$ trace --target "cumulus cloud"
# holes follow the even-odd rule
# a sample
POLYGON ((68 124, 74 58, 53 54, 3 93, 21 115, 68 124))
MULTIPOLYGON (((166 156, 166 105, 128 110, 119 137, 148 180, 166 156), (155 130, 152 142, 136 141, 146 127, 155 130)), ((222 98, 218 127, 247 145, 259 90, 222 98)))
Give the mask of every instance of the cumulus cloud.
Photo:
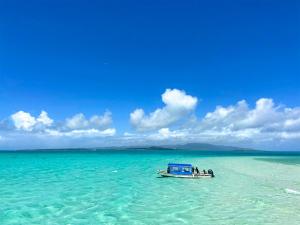
POLYGON ((104 130, 100 130, 92 128, 92 129, 73 130, 69 131, 62 131, 56 130, 46 129, 46 133, 50 135, 50 136, 59 137, 70 137, 74 138, 83 137, 107 137, 114 136, 116 133, 116 129, 112 128, 109 128, 104 130))
MULTIPOLYGON (((235 104, 226 107, 222 106, 217 106, 215 110, 206 114, 203 118, 198 120, 194 126, 187 129, 178 129, 171 132, 174 133, 185 134, 184 139, 187 141, 206 142, 228 144, 237 144, 246 143, 249 145, 262 146, 264 143, 269 146, 279 145, 291 140, 296 140, 300 141, 300 107, 290 108, 280 105, 276 105, 272 99, 268 98, 262 98, 257 100, 254 108, 250 108, 248 104, 245 100, 240 101, 235 104)), ((166 129, 166 134, 158 132, 161 137, 174 138, 166 129)))
POLYGON ((66 127, 70 129, 82 129, 99 128, 108 127, 112 122, 112 114, 108 111, 106 111, 103 116, 95 115, 90 118, 91 119, 86 119, 86 117, 81 113, 77 114, 70 118, 67 118, 66 121, 66 127))
POLYGON ((81 113, 74 115, 73 117, 69 118, 66 119, 66 127, 70 129, 74 129, 85 128, 88 126, 89 122, 89 121, 86 120, 85 116, 81 113))
POLYGON ((259 131, 259 133, 289 132, 300 131, 300 108, 288 108, 280 105, 276 105, 272 99, 265 98, 261 98, 256 101, 255 109, 250 109, 246 101, 244 100, 237 103, 236 105, 225 107, 220 106, 216 107, 215 111, 206 114, 204 118, 201 122, 199 126, 200 130, 211 130, 220 131, 224 130, 233 131, 248 131, 252 129, 259 131))
POLYGON ((51 126, 53 122, 54 121, 50 118, 48 116, 47 112, 43 111, 40 114, 37 118, 36 118, 29 113, 27 112, 22 111, 18 111, 12 115, 11 116, 12 121, 16 129, 21 130, 27 131, 31 131, 38 125, 51 126))
MULTIPOLYGON (((274 100, 270 98, 259 98, 256 102, 254 107, 250 107, 248 103, 244 100, 238 101, 236 104, 227 106, 216 106, 215 110, 207 113, 204 117, 191 120, 187 127, 180 124, 175 124, 178 126, 173 126, 172 130, 167 126, 161 127, 169 122, 162 122, 153 129, 143 134, 135 134, 126 135, 125 139, 132 140, 141 139, 153 141, 164 141, 169 143, 184 142, 204 142, 248 147, 267 148, 282 146, 291 146, 290 143, 299 143, 300 139, 300 107, 290 108, 280 104, 275 104, 274 100)), ((139 121, 138 125, 142 126, 142 128, 147 127, 144 123, 152 121, 156 111, 148 116, 145 116, 143 110, 136 110, 131 115, 131 119, 139 121)))
POLYGON ((148 115, 145 115, 144 109, 137 109, 130 114, 130 121, 133 127, 139 131, 146 131, 153 130, 166 127, 184 118, 194 111, 198 101, 197 98, 186 94, 185 91, 176 89, 167 89, 162 95, 162 100, 165 105, 163 108, 159 108, 152 112, 148 115))
POLYGON ((149 135, 149 139, 152 140, 161 140, 174 139, 183 140, 187 137, 188 133, 187 134, 186 130, 176 130, 172 131, 168 128, 160 128, 156 133, 149 135))
POLYGON ((53 120, 50 118, 49 117, 47 112, 43 111, 42 111, 39 116, 36 120, 37 123, 40 123, 47 126, 51 126, 53 124, 53 120))
POLYGON ((102 115, 94 115, 87 119, 84 114, 81 113, 77 114, 70 118, 68 118, 63 122, 58 123, 54 123, 54 120, 49 117, 47 111, 41 111, 40 115, 36 117, 27 112, 19 111, 9 116, 13 127, 7 128, 9 127, 6 121, 1 122, 1 126, 6 128, 12 136, 17 136, 13 134, 14 130, 21 132, 23 136, 30 135, 30 137, 36 136, 37 138, 52 137, 58 137, 77 138, 88 137, 92 138, 101 137, 108 137, 113 136, 117 133, 115 128, 108 128, 112 123, 112 115, 108 110, 102 115))
POLYGON ((83 113, 79 113, 62 121, 54 121, 45 110, 38 115, 33 115, 28 112, 23 111, 19 111, 13 114, 9 117, 0 121, 0 135, 1 147, 10 141, 11 146, 16 146, 16 140, 26 142, 30 147, 32 140, 36 141, 37 146, 44 143, 51 144, 54 139, 58 143, 67 143, 70 147, 74 143, 80 146, 89 145, 99 146, 108 145, 140 145, 151 144, 149 145, 195 142, 201 142, 248 147, 272 149, 273 147, 284 146, 288 146, 296 149, 300 142, 300 107, 291 108, 280 104, 276 104, 272 98, 261 98, 256 101, 254 106, 249 105, 246 100, 241 100, 234 104, 226 106, 218 105, 211 112, 207 112, 203 117, 197 118, 195 111, 198 101, 196 97, 187 94, 185 91, 176 89, 167 89, 161 96, 164 106, 146 115, 143 109, 136 109, 130 115, 130 120, 131 124, 135 129, 118 136, 115 128, 112 127, 112 114, 108 111, 101 115, 94 115, 90 117, 85 116, 83 113))

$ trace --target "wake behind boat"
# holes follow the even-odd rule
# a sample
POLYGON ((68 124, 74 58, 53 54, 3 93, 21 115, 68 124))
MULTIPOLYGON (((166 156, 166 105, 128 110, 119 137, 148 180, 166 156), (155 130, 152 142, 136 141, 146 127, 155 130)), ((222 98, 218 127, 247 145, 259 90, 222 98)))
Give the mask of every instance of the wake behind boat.
POLYGON ((206 171, 207 170, 199 171, 200 170, 196 167, 195 169, 192 164, 185 164, 169 163, 168 166, 167 170, 159 170, 158 173, 160 175, 163 177, 167 177, 184 178, 196 179, 199 178, 213 178, 214 176, 214 172, 210 169, 206 171))

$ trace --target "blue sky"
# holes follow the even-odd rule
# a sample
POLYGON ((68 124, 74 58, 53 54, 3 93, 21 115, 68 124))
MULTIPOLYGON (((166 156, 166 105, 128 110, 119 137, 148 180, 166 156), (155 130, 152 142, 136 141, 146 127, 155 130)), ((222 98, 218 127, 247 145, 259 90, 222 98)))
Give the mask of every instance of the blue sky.
MULTIPOLYGON (((229 1, 56 1, 0 1, 0 119, 2 126, 0 148, 16 148, 29 147, 34 143, 33 147, 47 147, 53 144, 40 140, 45 128, 33 128, 26 131, 21 127, 16 127, 12 115, 20 111, 28 113, 37 119, 43 109, 54 122, 46 128, 62 132, 71 132, 71 128, 65 128, 64 122, 81 112, 87 120, 94 115, 102 116, 107 111, 112 122, 100 128, 90 124, 72 130, 115 129, 116 133, 111 137, 99 137, 92 139, 85 137, 85 141, 64 137, 54 142, 61 146, 72 146, 78 143, 88 143, 92 145, 127 144, 123 137, 125 132, 134 140, 154 142, 174 142, 201 141, 267 148, 287 148, 294 149, 300 142, 300 130, 283 128, 288 121, 293 120, 297 125, 300 90, 300 30, 300 1, 243 0, 229 1), (203 139, 203 119, 219 105, 227 109, 243 99, 247 102, 249 114, 255 114, 258 99, 272 99, 274 108, 280 118, 285 117, 281 124, 281 136, 284 132, 293 135, 292 139, 282 141, 280 145, 274 143, 279 136, 265 137, 263 142, 252 141, 258 136, 250 136, 242 142, 236 139, 231 142, 226 142, 222 139, 203 139), (167 107, 166 111, 170 113, 169 106, 163 102, 161 96, 167 89, 180 90, 183 98, 187 96, 197 98, 196 107, 186 108, 173 118, 173 122, 144 130, 129 117, 138 108, 143 109, 145 116, 153 122, 149 113, 167 107), (198 132, 198 136, 191 140, 176 136, 172 137, 171 132, 179 133, 189 128, 188 134, 198 132), (164 139, 152 139, 161 128, 169 132, 164 139), (285 115, 286 108, 293 108, 293 115, 285 115), (192 117, 193 124, 187 120, 192 117), (19 140, 17 145, 13 140, 19 140)), ((260 126, 251 124, 246 129, 258 129, 263 134, 262 126, 270 131, 271 121, 260 120, 260 126)), ((212 134, 216 137, 233 122, 229 122, 212 134)), ((212 129, 217 124, 210 124, 212 129)))

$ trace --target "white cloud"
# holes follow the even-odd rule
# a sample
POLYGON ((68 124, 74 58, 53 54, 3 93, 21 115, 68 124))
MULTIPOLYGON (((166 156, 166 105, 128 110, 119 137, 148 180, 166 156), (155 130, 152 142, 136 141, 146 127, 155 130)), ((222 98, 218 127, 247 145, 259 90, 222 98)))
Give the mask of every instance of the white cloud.
POLYGON ((34 125, 36 124, 36 120, 35 117, 31 116, 31 114, 23 111, 19 111, 11 116, 11 118, 13 122, 15 127, 20 130, 25 130, 29 131, 33 129, 34 125))
POLYGON ((21 130, 28 131, 32 131, 35 127, 37 125, 41 125, 48 126, 52 125, 53 121, 50 117, 49 119, 47 112, 43 111, 40 114, 37 118, 36 118, 29 113, 27 112, 21 111, 19 111, 12 115, 11 114, 11 118, 14 125, 16 129, 21 130))
MULTIPOLYGON (((81 113, 75 115, 71 118, 67 118, 64 123, 54 123, 54 120, 49 117, 47 111, 41 111, 40 115, 37 117, 32 116, 29 112, 19 111, 10 116, 11 120, 13 124, 13 129, 16 129, 18 131, 22 131, 18 136, 22 135, 30 137, 42 138, 53 137, 70 138, 95 137, 93 138, 102 137, 110 137, 116 134, 116 128, 109 128, 109 126, 112 122, 112 117, 111 112, 107 111, 102 115, 95 115, 88 119, 81 113)), ((16 137, 14 134, 14 130, 10 129, 8 133, 16 137)))
POLYGON ((135 134, 127 132, 125 132, 124 131, 123 136, 128 137, 136 135, 135 134))
POLYGON ((226 107, 218 106, 214 112, 207 113, 203 120, 201 121, 200 125, 200 129, 205 130, 214 130, 218 131, 226 129, 232 131, 240 131, 252 129, 258 129, 261 133, 264 132, 264 133, 278 131, 284 131, 288 132, 293 130, 300 131, 300 108, 287 108, 280 105, 276 106, 272 99, 262 98, 256 101, 256 105, 254 109, 250 109, 246 101, 240 101, 235 105, 226 107))
POLYGON ((111 112, 107 111, 106 111, 103 116, 101 116, 95 115, 90 118, 90 123, 92 126, 99 127, 106 127, 111 125, 112 123, 112 116, 111 112))
POLYGON ((130 114, 130 121, 134 128, 135 128, 139 131, 145 131, 154 130, 168 126, 184 118, 190 114, 195 108, 198 102, 197 98, 186 94, 185 91, 176 89, 167 89, 162 95, 162 100, 165 105, 163 108, 159 108, 154 111, 148 115, 145 115, 144 109, 137 109, 130 114))
POLYGON ((80 113, 73 116, 74 117, 68 118, 66 120, 66 127, 70 129, 78 129, 87 128, 89 124, 89 121, 85 118, 84 114, 80 113))
POLYGON ((186 130, 176 130, 172 131, 168 128, 162 128, 160 129, 159 129, 157 133, 156 133, 149 135, 149 139, 156 140, 176 139, 179 139, 184 140, 186 138, 187 134, 186 130))
POLYGON ((90 118, 91 119, 86 119, 86 117, 81 113, 77 114, 70 118, 67 118, 66 121, 66 127, 70 129, 82 129, 99 128, 108 127, 112 122, 112 114, 108 111, 106 111, 103 116, 95 115, 90 118))
POLYGON ((284 132, 280 133, 281 138, 288 140, 295 139, 300 140, 300 132, 295 132, 291 133, 287 132, 284 132))
POLYGON ((130 121, 133 126, 138 132, 130 131, 130 133, 126 132, 120 136, 116 135, 116 129, 111 127, 112 122, 112 114, 108 111, 101 115, 96 115, 88 117, 81 113, 75 115, 62 121, 57 122, 50 118, 46 111, 41 111, 40 115, 35 116, 27 112, 19 111, 10 116, 9 119, 4 119, 0 121, 0 133, 1 147, 9 142, 11 146, 15 146, 17 142, 23 142, 30 146, 35 141, 36 146, 57 141, 53 145, 57 146, 61 143, 69 144, 66 146, 80 145, 96 146, 107 145, 124 145, 167 144, 190 142, 201 142, 259 148, 262 147, 270 149, 274 146, 287 146, 297 148, 300 143, 300 107, 290 108, 280 104, 276 104, 273 99, 267 98, 261 98, 257 100, 253 108, 244 100, 240 101, 235 104, 227 106, 218 106, 212 111, 207 113, 201 118, 196 118, 194 112, 198 101, 196 97, 191 96, 180 90, 174 89, 167 89, 161 96, 164 106, 146 115, 143 109, 137 109, 130 114, 130 121))
POLYGON ((51 126, 53 124, 53 120, 50 118, 49 117, 47 112, 43 111, 42 111, 39 116, 36 120, 38 122, 42 124, 47 126, 51 126))
POLYGON ((256 101, 255 107, 251 109, 245 100, 240 101, 235 105, 225 107, 221 106, 217 106, 215 110, 206 114, 204 118, 198 122, 196 128, 191 130, 192 137, 196 138, 198 140, 214 142, 218 141, 227 144, 232 144, 242 142, 254 143, 259 146, 262 143, 267 143, 271 146, 280 142, 284 142, 288 140, 300 138, 300 108, 288 108, 281 105, 276 105, 272 99, 262 98, 256 101))
POLYGON ((51 136, 60 137, 70 137, 74 138, 89 137, 107 137, 114 136, 116 133, 116 129, 112 128, 110 128, 103 130, 98 130, 93 128, 91 129, 75 130, 67 131, 63 131, 48 129, 46 129, 46 133, 51 136))
MULTIPOLYGON (((256 101, 255 107, 251 108, 245 100, 239 101, 235 105, 223 106, 217 106, 214 111, 207 113, 204 117, 193 120, 186 127, 181 124, 175 124, 178 126, 173 126, 172 130, 166 126, 153 132, 144 133, 143 135, 135 135, 125 136, 129 140, 134 140, 141 139, 153 141, 164 141, 169 143, 184 142, 203 142, 250 147, 266 147, 271 148, 272 146, 287 145, 300 142, 300 107, 290 108, 281 105, 275 104, 272 98, 261 98, 256 101)), ((137 110, 131 114, 131 118, 139 121, 147 119, 142 110, 137 110)), ((153 118, 150 114, 149 118, 153 118)), ((151 121, 149 119, 145 122, 151 121)))
POLYGON ((176 109, 180 110, 181 111, 188 111, 192 110, 196 107, 197 103, 197 98, 186 94, 185 91, 176 89, 167 89, 162 95, 162 100, 166 105, 166 106, 175 110, 176 109))

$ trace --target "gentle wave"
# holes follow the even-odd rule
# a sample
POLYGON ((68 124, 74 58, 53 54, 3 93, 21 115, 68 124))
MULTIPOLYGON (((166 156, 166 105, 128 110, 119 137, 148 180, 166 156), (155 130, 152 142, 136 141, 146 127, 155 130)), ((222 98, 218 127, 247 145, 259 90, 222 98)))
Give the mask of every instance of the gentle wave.
POLYGON ((300 191, 295 190, 287 188, 285 189, 286 193, 291 194, 293 194, 300 195, 300 191))

